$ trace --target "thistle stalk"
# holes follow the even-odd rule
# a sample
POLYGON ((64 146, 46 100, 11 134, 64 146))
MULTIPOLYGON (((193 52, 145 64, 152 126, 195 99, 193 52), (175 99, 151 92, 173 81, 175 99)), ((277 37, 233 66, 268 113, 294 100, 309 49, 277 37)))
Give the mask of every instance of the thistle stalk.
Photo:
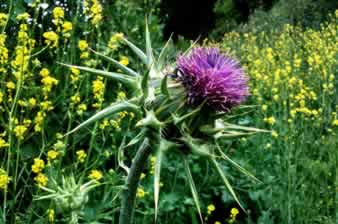
POLYGON ((121 202, 120 215, 119 220, 119 224, 131 224, 133 221, 135 205, 136 193, 137 189, 140 179, 141 174, 144 168, 145 162, 151 153, 151 149, 149 146, 149 142, 148 138, 145 138, 142 144, 138 150, 133 160, 127 179, 125 188, 122 193, 121 202))

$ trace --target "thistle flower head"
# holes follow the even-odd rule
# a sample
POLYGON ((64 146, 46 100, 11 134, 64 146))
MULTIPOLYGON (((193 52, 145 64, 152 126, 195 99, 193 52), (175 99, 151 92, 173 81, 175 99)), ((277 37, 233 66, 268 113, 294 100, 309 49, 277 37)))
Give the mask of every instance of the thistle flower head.
POLYGON ((213 109, 217 111, 229 111, 232 107, 237 105, 244 101, 249 94, 247 83, 248 79, 243 70, 235 59, 223 54, 216 48, 206 48, 198 47, 200 48, 195 48, 187 55, 182 55, 177 58, 177 69, 182 74, 178 74, 178 78, 185 88, 187 92, 188 103, 196 105, 200 104, 204 102, 213 109))

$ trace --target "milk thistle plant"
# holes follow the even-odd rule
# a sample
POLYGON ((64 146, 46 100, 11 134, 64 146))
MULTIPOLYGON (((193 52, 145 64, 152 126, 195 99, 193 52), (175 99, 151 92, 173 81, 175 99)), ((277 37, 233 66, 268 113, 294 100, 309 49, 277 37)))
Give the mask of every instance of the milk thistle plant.
POLYGON ((154 170, 154 188, 155 222, 157 218, 160 183, 161 162, 166 153, 175 153, 181 156, 194 201, 201 220, 203 223, 198 195, 186 157, 191 153, 196 154, 202 158, 209 160, 214 166, 233 198, 241 205, 239 200, 226 176, 223 172, 217 158, 225 159, 245 174, 257 180, 255 177, 228 157, 222 150, 219 141, 223 139, 253 134, 263 130, 226 123, 222 118, 228 114, 234 106, 239 106, 249 94, 247 83, 248 79, 237 61, 216 48, 193 47, 184 54, 178 56, 176 64, 169 68, 170 72, 163 72, 169 69, 165 60, 168 53, 169 41, 163 48, 158 58, 155 59, 151 44, 148 26, 146 26, 146 51, 144 52, 124 37, 120 38, 141 60, 146 65, 147 71, 138 72, 117 61, 91 49, 93 53, 107 60, 117 67, 122 73, 109 72, 92 68, 66 64, 62 65, 99 75, 116 80, 129 89, 129 97, 122 101, 113 103, 85 121, 68 133, 72 133, 99 120, 123 111, 134 112, 136 121, 134 127, 136 134, 132 139, 124 138, 119 149, 135 148, 135 155, 129 168, 121 161, 121 165, 127 172, 125 187, 121 195, 121 202, 119 224, 129 224, 133 222, 134 209, 137 190, 142 171, 148 158, 152 153, 156 153, 156 158, 154 170))

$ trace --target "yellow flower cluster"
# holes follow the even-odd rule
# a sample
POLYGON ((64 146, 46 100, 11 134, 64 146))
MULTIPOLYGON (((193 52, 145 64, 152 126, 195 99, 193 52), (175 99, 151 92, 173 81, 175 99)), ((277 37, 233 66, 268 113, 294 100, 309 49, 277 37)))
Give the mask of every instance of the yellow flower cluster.
POLYGON ((18 125, 16 126, 15 126, 14 130, 13 130, 15 134, 15 135, 19 140, 23 140, 24 138, 24 136, 27 130, 27 127, 24 125, 18 125))
POLYGON ((209 204, 207 207, 207 213, 210 214, 214 211, 215 211, 216 207, 212 204, 209 204))
POLYGON ((34 177, 34 179, 38 185, 39 187, 43 187, 47 185, 48 181, 48 177, 44 174, 42 173, 38 173, 36 177, 34 177))
POLYGON ((93 104, 93 107, 96 108, 100 108, 104 100, 104 97, 105 85, 104 81, 102 77, 98 77, 97 79, 92 82, 92 91, 94 96, 94 100, 95 98, 97 102, 93 104))
POLYGON ((0 34, 0 73, 5 73, 7 71, 6 66, 6 65, 8 61, 8 50, 5 45, 5 43, 7 36, 4 34, 0 34))
POLYGON ((0 149, 3 148, 10 146, 9 145, 1 136, 0 138, 0 149))
POLYGON ((48 220, 50 223, 54 223, 55 221, 55 210, 53 209, 48 209, 47 212, 48 216, 48 220))
POLYGON ((71 22, 69 21, 65 21, 64 19, 65 13, 63 8, 59 7, 55 7, 53 10, 53 24, 57 27, 56 32, 59 33, 61 32, 62 34, 66 39, 70 37, 70 32, 73 28, 73 26, 71 22))
POLYGON ((0 27, 5 26, 7 22, 8 16, 8 15, 4 13, 0 13, 0 27))
POLYGON ((11 180, 11 179, 8 175, 6 171, 0 168, 0 190, 2 190, 6 191, 7 189, 7 187, 9 183, 11 180))
POLYGON ((99 23, 102 19, 102 6, 98 0, 84 0, 83 5, 84 3, 84 13, 88 16, 90 20, 93 25, 98 25, 99 23))
POLYGON ((239 213, 239 210, 236 208, 232 208, 230 212, 230 217, 228 221, 228 223, 232 224, 230 223, 234 223, 236 222, 236 218, 239 213))
MULTIPOLYGON (((332 118, 326 115, 332 110, 329 108, 330 102, 334 101, 334 96, 337 92, 336 87, 337 85, 335 72, 336 64, 336 58, 338 45, 336 44, 337 36, 336 18, 331 18, 331 22, 324 25, 318 30, 308 29, 304 30, 296 26, 285 25, 280 32, 268 35, 264 32, 258 33, 247 33, 241 34, 236 32, 232 32, 225 34, 223 47, 225 50, 232 51, 241 59, 250 78, 250 85, 253 97, 260 103, 264 122, 270 125, 276 124, 276 118, 268 114, 273 114, 282 121, 286 121, 290 125, 306 121, 310 124, 319 126, 326 123, 334 123, 332 118), (233 46, 239 46, 235 50, 233 46), (270 41, 266 41, 268 37, 270 41)), ((273 132, 272 137, 278 137, 278 132, 273 132)))
POLYGON ((61 154, 57 151, 55 150, 49 150, 47 153, 47 157, 49 162, 54 160, 58 158, 57 157, 61 154))
POLYGON ((136 196, 137 198, 141 198, 145 197, 146 193, 143 188, 139 187, 137 189, 136 196))
MULTIPOLYGON (((39 107, 40 105, 40 109, 37 113, 34 119, 34 125, 35 123, 34 130, 37 132, 41 132, 44 121, 48 111, 50 111, 54 109, 53 104, 49 99, 48 101, 48 96, 52 89, 54 87, 58 84, 58 80, 51 76, 49 70, 46 68, 42 68, 39 73, 42 78, 41 80, 42 86, 42 92, 44 99, 44 101, 40 102, 39 107)), ((33 106, 36 104, 36 100, 34 98, 30 98, 29 100, 29 104, 33 106)))
POLYGON ((59 44, 60 36, 63 36, 66 42, 71 35, 70 31, 71 32, 73 28, 73 24, 69 21, 64 20, 65 14, 64 9, 61 7, 55 7, 52 12, 53 16, 53 18, 52 23, 56 26, 56 30, 54 32, 53 30, 43 33, 43 37, 45 38, 45 43, 51 47, 52 48, 57 48, 59 44))
POLYGON ((77 160, 79 163, 84 163, 87 156, 86 152, 82 149, 77 151, 76 150, 77 160))
POLYGON ((108 43, 108 47, 112 50, 114 51, 117 50, 120 45, 121 41, 122 40, 124 35, 122 34, 124 33, 114 33, 116 34, 112 35, 108 43))
POLYGON ((50 91, 51 93, 52 88, 58 84, 58 80, 49 75, 51 74, 47 68, 43 68, 40 72, 40 76, 42 77, 41 83, 43 84, 43 88, 42 89, 46 96, 50 91))
POLYGON ((59 38, 58 34, 57 34, 53 31, 48 31, 44 33, 43 32, 43 36, 46 40, 45 39, 45 43, 51 47, 57 47, 59 42, 59 38))
POLYGON ((54 18, 52 22, 57 26, 60 24, 62 24, 63 21, 62 21, 64 17, 64 12, 63 8, 59 7, 55 7, 53 10, 53 18, 54 18))
POLYGON ((19 21, 25 21, 26 22, 30 17, 30 15, 26 12, 19 14, 16 16, 16 19, 19 21))
POLYGON ((45 167, 45 163, 42 159, 36 158, 34 159, 34 163, 31 167, 32 171, 33 172, 37 174, 34 179, 38 185, 39 187, 44 186, 46 186, 48 182, 48 177, 44 174, 42 172, 45 167))
POLYGON ((100 181, 98 180, 102 179, 103 175, 101 171, 97 170, 91 170, 91 171, 88 177, 93 180, 100 181))
POLYGON ((89 52, 87 51, 88 47, 88 44, 86 40, 79 40, 78 44, 78 48, 79 48, 81 52, 80 57, 81 59, 85 59, 89 57, 89 52))
POLYGON ((37 173, 39 173, 44 169, 45 165, 44 161, 42 159, 36 158, 34 159, 34 163, 31 168, 32 168, 32 172, 37 173))
POLYGON ((120 59, 119 63, 121 63, 123 65, 127 66, 129 64, 129 60, 128 57, 124 56, 121 56, 120 59))

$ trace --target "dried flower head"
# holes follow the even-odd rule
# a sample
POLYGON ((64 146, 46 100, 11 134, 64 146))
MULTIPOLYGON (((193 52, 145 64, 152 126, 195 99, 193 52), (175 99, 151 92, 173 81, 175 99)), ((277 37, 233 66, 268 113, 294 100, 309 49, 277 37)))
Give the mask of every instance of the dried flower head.
POLYGON ((180 80, 187 91, 188 103, 196 105, 204 102, 213 109, 217 111, 229 111, 232 107, 237 105, 244 101, 249 94, 247 83, 248 79, 243 70, 237 61, 227 55, 223 54, 216 48, 204 48, 201 47, 192 49, 188 55, 180 55, 177 60, 178 78, 180 80))

